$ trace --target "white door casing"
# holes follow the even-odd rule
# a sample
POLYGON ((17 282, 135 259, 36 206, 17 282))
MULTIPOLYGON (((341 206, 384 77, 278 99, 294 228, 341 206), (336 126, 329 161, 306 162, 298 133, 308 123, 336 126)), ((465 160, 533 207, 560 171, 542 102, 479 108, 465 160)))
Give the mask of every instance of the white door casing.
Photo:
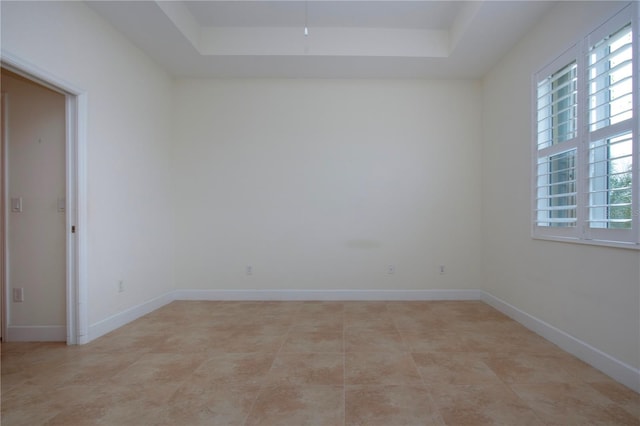
MULTIPOLYGON (((67 82, 7 52, 2 51, 0 63, 6 69, 63 94, 65 98, 66 133, 65 137, 66 157, 66 214, 66 311, 67 344, 83 344, 88 342, 88 323, 86 267, 87 258, 86 239, 87 232, 86 219, 86 147, 87 93, 67 82)), ((3 299, 2 326, 6 332, 8 317, 7 303, 8 297, 8 288, 4 284, 3 299)), ((3 190, 3 197, 6 207, 7 193, 3 190)), ((6 230, 6 220, 2 224, 3 234, 6 230)), ((3 261, 7 252, 3 252, 3 261)), ((3 174, 6 169, 3 163, 3 174)), ((7 159, 3 156, 3 162, 7 159)))

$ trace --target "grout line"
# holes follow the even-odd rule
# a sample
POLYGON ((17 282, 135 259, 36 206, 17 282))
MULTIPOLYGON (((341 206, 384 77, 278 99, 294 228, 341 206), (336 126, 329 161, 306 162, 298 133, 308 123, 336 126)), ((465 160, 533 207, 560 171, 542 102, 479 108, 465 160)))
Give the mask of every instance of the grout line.
POLYGON ((347 409, 346 398, 346 336, 345 338, 346 331, 345 310, 343 304, 342 315, 342 341, 343 347, 342 345, 343 363, 343 422, 343 426, 346 426, 346 413, 347 409))
POLYGON ((419 377, 423 387, 426 392, 431 405, 443 424, 446 424, 438 406, 435 401, 432 394, 431 389, 427 382, 425 378, 418 367, 413 356, 414 352, 410 344, 406 338, 404 333, 402 333, 396 322, 396 315, 392 315, 392 322, 396 330, 400 336, 404 345, 407 347, 409 356, 419 377))
POLYGON ((541 415, 536 408, 530 405, 527 401, 520 397, 511 386, 511 384, 507 383, 504 381, 499 377, 500 380, 507 390, 518 400, 524 405, 529 408, 536 418, 543 424, 545 423, 545 420, 541 415))
POLYGON ((281 352, 284 345, 288 339, 290 332, 293 327, 293 322, 291 322, 288 327, 281 344, 273 359, 270 367, 265 376, 258 392, 257 393, 255 398, 251 405, 243 422, 243 426, 246 426, 248 420, 252 411, 253 410, 258 399, 264 391, 267 383, 267 378, 273 369, 276 360, 281 352))

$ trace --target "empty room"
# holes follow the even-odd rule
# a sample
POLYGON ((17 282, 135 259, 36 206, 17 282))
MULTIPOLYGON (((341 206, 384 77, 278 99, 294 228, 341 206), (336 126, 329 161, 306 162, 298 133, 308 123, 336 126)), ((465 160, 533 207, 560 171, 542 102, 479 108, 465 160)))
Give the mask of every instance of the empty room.
POLYGON ((640 5, 636 2, 598 1, 1 1, 1 121, 1 425, 367 425, 640 425, 640 95, 640 5))

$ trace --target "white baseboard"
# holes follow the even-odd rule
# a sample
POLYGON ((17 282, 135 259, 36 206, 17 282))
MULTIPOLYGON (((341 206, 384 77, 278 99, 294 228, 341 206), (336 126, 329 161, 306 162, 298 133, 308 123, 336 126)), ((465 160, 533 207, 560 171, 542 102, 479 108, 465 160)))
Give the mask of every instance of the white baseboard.
POLYGON ((175 291, 172 291, 143 303, 120 312, 89 326, 88 339, 83 343, 87 343, 129 323, 175 300, 175 291))
POLYGON ((480 290, 286 290, 176 290, 174 300, 200 300, 223 301, 409 301, 432 300, 480 300, 480 290))
POLYGON ((617 359, 555 327, 486 292, 481 291, 481 300, 523 325, 534 332, 590 365, 606 374, 615 380, 640 393, 640 370, 628 365, 617 359))
POLYGON ((58 326, 8 326, 6 342, 67 342, 66 327, 67 326, 62 325, 58 326))

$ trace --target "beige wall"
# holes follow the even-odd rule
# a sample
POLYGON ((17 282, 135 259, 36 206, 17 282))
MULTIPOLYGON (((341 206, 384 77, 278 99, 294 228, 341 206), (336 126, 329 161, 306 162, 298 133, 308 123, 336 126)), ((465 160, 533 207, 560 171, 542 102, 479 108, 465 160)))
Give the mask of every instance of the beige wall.
POLYGON ((58 198, 65 198, 65 100, 64 96, 17 76, 2 71, 1 89, 7 100, 8 198, 22 197, 22 212, 8 212, 8 244, 9 252, 8 273, 9 301, 9 326, 48 326, 65 325, 65 246, 65 213, 58 211, 58 198), (24 288, 24 302, 13 302, 11 294, 13 288, 24 288))
POLYGON ((640 368, 640 251, 533 240, 530 235, 531 225, 530 203, 532 75, 622 6, 611 2, 560 2, 484 79, 483 102, 484 126, 483 172, 484 288, 494 295, 635 368, 640 368))
POLYGON ((481 150, 480 84, 468 81, 332 80, 180 80, 176 81, 175 99, 174 185, 177 223, 177 287, 188 289, 456 289, 477 288, 480 280, 481 150), (245 265, 253 265, 254 275, 245 276, 245 265), (387 275, 389 264, 396 265, 396 274, 387 275), (440 264, 447 266, 445 275, 438 273, 440 264))

